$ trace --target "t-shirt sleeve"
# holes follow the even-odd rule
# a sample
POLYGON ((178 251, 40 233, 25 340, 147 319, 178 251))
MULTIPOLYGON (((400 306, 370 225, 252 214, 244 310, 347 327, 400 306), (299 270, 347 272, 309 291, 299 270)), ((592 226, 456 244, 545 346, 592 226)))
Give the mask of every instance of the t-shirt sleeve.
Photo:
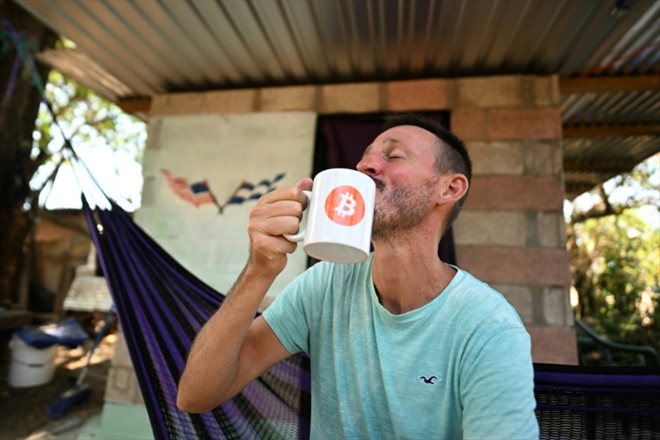
POLYGON ((478 439, 505 438, 514 440, 521 439, 539 439, 539 430, 534 411, 536 405, 534 395, 533 369, 530 338, 524 327, 505 329, 496 333, 480 347, 474 347, 475 352, 471 354, 472 361, 465 368, 461 375, 461 398, 463 406, 463 431, 465 439, 478 439))
POLYGON ((280 293, 269 307, 264 311, 263 316, 266 321, 285 348, 292 354, 302 351, 309 354, 310 323, 313 323, 318 312, 318 305, 324 292, 327 278, 324 274, 324 263, 319 263, 307 270, 293 281, 280 293))

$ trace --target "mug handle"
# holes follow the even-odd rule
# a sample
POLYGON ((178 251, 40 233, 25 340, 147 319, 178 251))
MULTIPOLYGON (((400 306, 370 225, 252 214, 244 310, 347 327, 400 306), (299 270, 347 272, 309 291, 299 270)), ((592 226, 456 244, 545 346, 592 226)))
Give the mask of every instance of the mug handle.
MULTIPOLYGON (((293 234, 284 234, 283 237, 292 242, 299 242, 304 240, 305 230, 307 229, 303 229, 298 232, 299 233, 293 234)), ((311 200, 312 192, 307 190, 303 190, 303 192, 307 199, 308 204, 306 209, 309 208, 311 200)), ((302 219, 301 222, 302 224, 302 219)))

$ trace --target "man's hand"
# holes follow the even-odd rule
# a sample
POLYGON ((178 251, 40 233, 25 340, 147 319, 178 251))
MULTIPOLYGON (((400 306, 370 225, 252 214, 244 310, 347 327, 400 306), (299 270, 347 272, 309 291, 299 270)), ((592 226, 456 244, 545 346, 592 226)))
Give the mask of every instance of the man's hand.
POLYGON ((247 268, 266 275, 276 276, 285 269, 287 261, 287 254, 294 252, 298 244, 283 238, 283 234, 293 234, 297 232, 302 214, 307 205, 307 200, 302 190, 310 190, 312 186, 312 181, 309 177, 300 181, 294 186, 279 188, 261 197, 251 212, 249 217, 248 232, 250 239, 250 254, 247 268))
POLYGON ((286 267, 287 255, 295 250, 296 244, 285 239, 282 235, 296 233, 307 200, 302 190, 311 188, 313 182, 307 177, 296 185, 278 189, 262 197, 251 212, 248 229, 250 237, 250 255, 247 265, 228 294, 222 306, 203 327, 195 340, 188 358, 186 367, 179 381, 177 404, 181 410, 191 412, 205 412, 237 394, 245 385, 289 354, 262 317, 254 318, 258 306, 276 277, 286 267))

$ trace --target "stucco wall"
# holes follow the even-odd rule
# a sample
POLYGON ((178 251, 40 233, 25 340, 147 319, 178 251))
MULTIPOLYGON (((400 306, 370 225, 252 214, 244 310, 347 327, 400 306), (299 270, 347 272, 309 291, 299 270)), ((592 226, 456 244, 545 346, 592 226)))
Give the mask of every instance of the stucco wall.
MULTIPOLYGON (((253 113, 165 115, 151 118, 148 125, 149 137, 144 162, 144 187, 142 193, 142 205, 135 215, 136 222, 142 227, 181 264, 205 282, 220 292, 227 293, 247 261, 249 242, 246 228, 250 210, 256 201, 227 205, 220 213, 217 205, 207 203, 196 207, 179 197, 170 187, 161 170, 167 169, 175 176, 185 178, 191 183, 205 181, 219 204, 223 205, 243 181, 254 183, 285 173, 277 185, 295 184, 299 179, 311 173, 317 114, 310 112, 290 112, 284 113, 253 113)), ((289 257, 289 264, 270 289, 269 297, 274 296, 306 267, 306 255, 300 249, 289 257)), ((255 192, 265 192, 266 187, 258 187, 255 192)), ((247 196, 251 192, 241 190, 240 195, 247 196)))

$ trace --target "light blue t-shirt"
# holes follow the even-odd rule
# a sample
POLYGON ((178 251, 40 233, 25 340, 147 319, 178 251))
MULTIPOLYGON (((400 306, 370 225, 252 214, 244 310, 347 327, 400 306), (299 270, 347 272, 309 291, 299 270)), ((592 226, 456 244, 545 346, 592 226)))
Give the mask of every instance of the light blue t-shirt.
POLYGON ((374 288, 371 273, 372 256, 366 261, 356 265, 319 263, 295 279, 264 313, 264 317, 289 353, 306 352, 311 360, 312 395, 311 436, 317 439, 469 439, 538 439, 539 433, 534 411, 533 374, 529 337, 518 315, 500 293, 459 269, 446 289, 432 301, 421 308, 399 315, 392 314, 380 304, 374 288))

